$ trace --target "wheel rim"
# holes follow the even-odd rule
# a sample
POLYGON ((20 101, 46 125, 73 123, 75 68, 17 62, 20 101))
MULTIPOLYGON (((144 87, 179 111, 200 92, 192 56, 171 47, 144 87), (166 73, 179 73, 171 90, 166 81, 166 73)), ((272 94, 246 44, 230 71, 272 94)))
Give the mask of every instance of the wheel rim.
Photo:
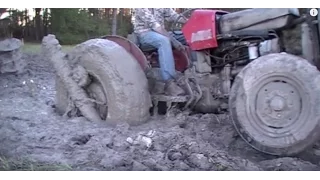
POLYGON ((299 117, 301 113, 301 103, 302 99, 299 92, 295 87, 290 84, 286 78, 281 78, 286 80, 279 81, 275 80, 274 82, 272 78, 268 78, 270 81, 266 84, 262 85, 262 87, 257 91, 255 102, 257 114, 263 125, 269 127, 273 129, 283 129, 295 123, 299 117))
POLYGON ((92 99, 96 102, 94 102, 95 108, 98 112, 102 120, 106 120, 107 118, 108 112, 107 99, 106 92, 103 87, 99 80, 90 74, 89 73, 90 80, 91 78, 91 83, 87 86, 86 91, 90 99, 92 99))
MULTIPOLYGON (((239 132, 243 134, 248 134, 247 139, 250 144, 252 140, 250 137, 254 138, 258 142, 262 145, 269 147, 279 148, 283 148, 296 143, 301 139, 305 139, 308 133, 301 133, 301 129, 306 128, 308 132, 309 113, 311 108, 308 102, 310 97, 304 92, 308 91, 303 87, 302 82, 295 78, 289 77, 283 74, 277 74, 273 73, 272 75, 267 75, 257 80, 255 84, 251 86, 250 94, 246 104, 245 112, 246 118, 241 118, 240 124, 246 124, 245 129, 239 132)), ((241 129, 244 127, 239 125, 237 127, 241 129)))

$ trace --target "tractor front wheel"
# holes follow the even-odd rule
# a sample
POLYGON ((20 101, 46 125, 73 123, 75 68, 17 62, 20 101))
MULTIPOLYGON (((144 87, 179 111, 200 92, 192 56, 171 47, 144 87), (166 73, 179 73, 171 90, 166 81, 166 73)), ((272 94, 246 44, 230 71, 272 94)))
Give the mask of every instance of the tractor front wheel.
POLYGON ((230 95, 229 102, 230 110, 234 125, 239 134, 249 145, 258 150, 268 154, 284 156, 285 155, 294 155, 299 153, 312 145, 320 138, 320 74, 315 66, 311 65, 308 61, 299 57, 283 53, 278 54, 270 54, 259 58, 247 65, 236 77, 230 95))

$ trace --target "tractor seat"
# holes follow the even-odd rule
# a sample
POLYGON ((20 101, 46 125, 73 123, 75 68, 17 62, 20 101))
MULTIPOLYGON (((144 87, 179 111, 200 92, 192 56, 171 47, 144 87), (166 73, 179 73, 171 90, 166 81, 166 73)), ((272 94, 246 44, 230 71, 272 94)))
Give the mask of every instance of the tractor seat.
POLYGON ((150 45, 144 46, 141 45, 138 38, 136 34, 132 33, 134 34, 129 34, 127 37, 128 41, 129 40, 138 46, 141 50, 141 51, 146 52, 158 51, 156 50, 158 49, 150 45))

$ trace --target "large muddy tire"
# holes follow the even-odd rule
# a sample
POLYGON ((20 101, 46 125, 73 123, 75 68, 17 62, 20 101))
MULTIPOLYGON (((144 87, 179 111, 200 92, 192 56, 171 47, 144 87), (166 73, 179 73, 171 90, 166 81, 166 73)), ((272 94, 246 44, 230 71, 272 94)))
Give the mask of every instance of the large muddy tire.
POLYGON ((22 49, 21 47, 23 46, 21 40, 14 38, 7 38, 9 39, 1 40, 0 43, 0 73, 14 73, 19 74, 24 72, 24 69, 26 65, 26 63, 23 58, 22 53, 22 49))
MULTIPOLYGON (((102 119, 112 124, 122 122, 126 122, 132 125, 140 124, 148 120, 149 116, 149 110, 151 106, 151 99, 148 89, 148 85, 146 77, 143 71, 136 60, 123 48, 112 41, 101 39, 93 39, 85 42, 75 47, 75 48, 72 52, 68 54, 69 63, 73 68, 78 67, 83 67, 89 75, 91 82, 84 87, 90 97, 96 101, 96 108, 99 112, 102 119)), ((62 114, 66 112, 68 105, 68 94, 58 77, 56 80, 56 109, 62 114)))
POLYGON ((259 58, 247 65, 236 77, 230 94, 229 103, 231 114, 235 128, 243 139, 254 148, 265 153, 275 155, 294 155, 299 153, 312 145, 320 138, 320 74, 317 69, 306 60, 299 57, 283 53, 280 54, 271 54, 259 58))

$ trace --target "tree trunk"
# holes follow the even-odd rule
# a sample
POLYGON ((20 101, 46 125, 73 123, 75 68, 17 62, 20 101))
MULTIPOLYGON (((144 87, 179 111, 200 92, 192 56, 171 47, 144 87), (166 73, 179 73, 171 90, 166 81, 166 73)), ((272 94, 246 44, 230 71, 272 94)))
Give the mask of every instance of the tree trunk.
POLYGON ((29 13, 27 8, 25 8, 24 13, 24 19, 25 25, 23 33, 24 33, 25 38, 27 38, 29 35, 28 27, 29 25, 29 15, 28 17, 29 13))
POLYGON ((48 8, 44 8, 43 19, 43 34, 46 35, 48 34, 48 8))
POLYGON ((35 30, 36 40, 38 41, 42 38, 41 29, 41 18, 40 16, 41 8, 35 8, 35 30))
POLYGON ((120 17, 119 22, 119 27, 122 27, 123 21, 124 11, 123 13, 124 9, 123 8, 119 8, 119 19, 120 17))
POLYGON ((110 18, 110 8, 105 8, 105 17, 108 21, 110 18))
POLYGON ((117 33, 117 8, 113 8, 113 12, 112 25, 112 35, 116 35, 117 33))

